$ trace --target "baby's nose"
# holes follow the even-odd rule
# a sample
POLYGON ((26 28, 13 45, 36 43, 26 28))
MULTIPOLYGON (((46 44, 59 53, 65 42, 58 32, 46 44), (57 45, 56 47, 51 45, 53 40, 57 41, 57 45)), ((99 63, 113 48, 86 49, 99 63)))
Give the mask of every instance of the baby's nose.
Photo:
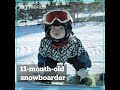
POLYGON ((56 33, 59 33, 59 31, 60 30, 56 29, 56 33))

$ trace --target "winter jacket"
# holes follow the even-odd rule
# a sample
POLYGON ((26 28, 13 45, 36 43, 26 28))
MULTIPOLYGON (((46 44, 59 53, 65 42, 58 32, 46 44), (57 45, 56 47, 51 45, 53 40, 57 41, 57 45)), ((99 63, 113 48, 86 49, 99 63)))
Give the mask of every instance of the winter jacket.
POLYGON ((67 58, 71 58, 77 56, 77 59, 84 63, 85 64, 85 68, 88 68, 86 67, 90 68, 91 66, 91 61, 87 52, 88 51, 85 51, 84 47, 83 47, 81 42, 76 36, 72 36, 70 39, 69 43, 67 43, 64 47, 60 48, 55 48, 51 45, 51 41, 50 39, 46 37, 41 40, 39 51, 38 58, 38 66, 43 66, 45 62, 45 58, 48 57, 56 61, 58 61, 64 63, 69 59, 67 58))

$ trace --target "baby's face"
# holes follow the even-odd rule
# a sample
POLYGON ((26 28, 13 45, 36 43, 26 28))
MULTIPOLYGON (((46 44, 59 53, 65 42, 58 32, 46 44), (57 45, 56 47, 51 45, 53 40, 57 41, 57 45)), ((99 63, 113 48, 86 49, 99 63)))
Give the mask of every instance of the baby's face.
POLYGON ((65 34, 65 31, 64 26, 52 26, 50 32, 51 37, 55 39, 60 39, 64 38, 65 34))

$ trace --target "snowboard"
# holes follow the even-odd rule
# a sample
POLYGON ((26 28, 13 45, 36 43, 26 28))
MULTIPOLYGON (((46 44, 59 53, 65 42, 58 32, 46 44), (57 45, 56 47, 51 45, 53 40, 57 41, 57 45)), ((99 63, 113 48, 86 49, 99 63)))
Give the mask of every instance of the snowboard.
POLYGON ((84 84, 83 82, 83 84, 79 83, 79 79, 76 75, 74 76, 69 75, 68 78, 68 79, 65 83, 65 85, 74 85, 87 86, 97 87, 98 86, 104 86, 105 81, 104 80, 104 73, 100 73, 98 74, 93 74, 89 75, 89 79, 87 83, 84 84))
POLYGON ((68 85, 72 86, 70 85, 75 86, 84 86, 93 87, 104 86, 105 82, 104 78, 105 80, 105 76, 104 75, 106 74, 102 73, 98 73, 100 74, 93 74, 89 75, 89 80, 90 78, 89 82, 88 82, 85 84, 80 84, 79 81, 78 77, 76 77, 76 75, 71 76, 73 75, 67 75, 67 77, 66 81, 62 82, 52 81, 35 81, 29 82, 34 85, 39 85, 37 86, 41 85, 40 86, 42 85, 44 86, 48 85, 47 86, 52 85, 56 86, 54 85, 60 86, 65 85, 66 86, 70 86, 68 85))

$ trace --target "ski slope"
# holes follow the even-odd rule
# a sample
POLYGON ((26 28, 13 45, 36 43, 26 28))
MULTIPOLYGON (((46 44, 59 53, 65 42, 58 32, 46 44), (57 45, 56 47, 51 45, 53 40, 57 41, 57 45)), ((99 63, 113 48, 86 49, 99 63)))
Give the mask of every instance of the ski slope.
MULTIPOLYGON (((104 48, 105 50, 104 35, 105 33, 104 22, 87 22, 85 23, 75 23, 77 24, 73 25, 73 29, 74 35, 78 37, 81 40, 84 47, 88 52, 89 55, 92 62, 92 66, 89 70, 88 68, 90 74, 94 74, 101 73, 105 72, 105 59, 104 54, 105 56, 104 48)), ((16 64, 37 64, 38 61, 37 56, 40 43, 40 41, 45 35, 43 27, 43 25, 36 25, 32 26, 28 26, 16 27, 15 45, 15 54, 16 64)), ((71 64, 65 63, 67 66, 67 74, 75 75, 75 70, 72 66, 71 64)), ((61 64, 60 62, 59 64, 61 64)))

